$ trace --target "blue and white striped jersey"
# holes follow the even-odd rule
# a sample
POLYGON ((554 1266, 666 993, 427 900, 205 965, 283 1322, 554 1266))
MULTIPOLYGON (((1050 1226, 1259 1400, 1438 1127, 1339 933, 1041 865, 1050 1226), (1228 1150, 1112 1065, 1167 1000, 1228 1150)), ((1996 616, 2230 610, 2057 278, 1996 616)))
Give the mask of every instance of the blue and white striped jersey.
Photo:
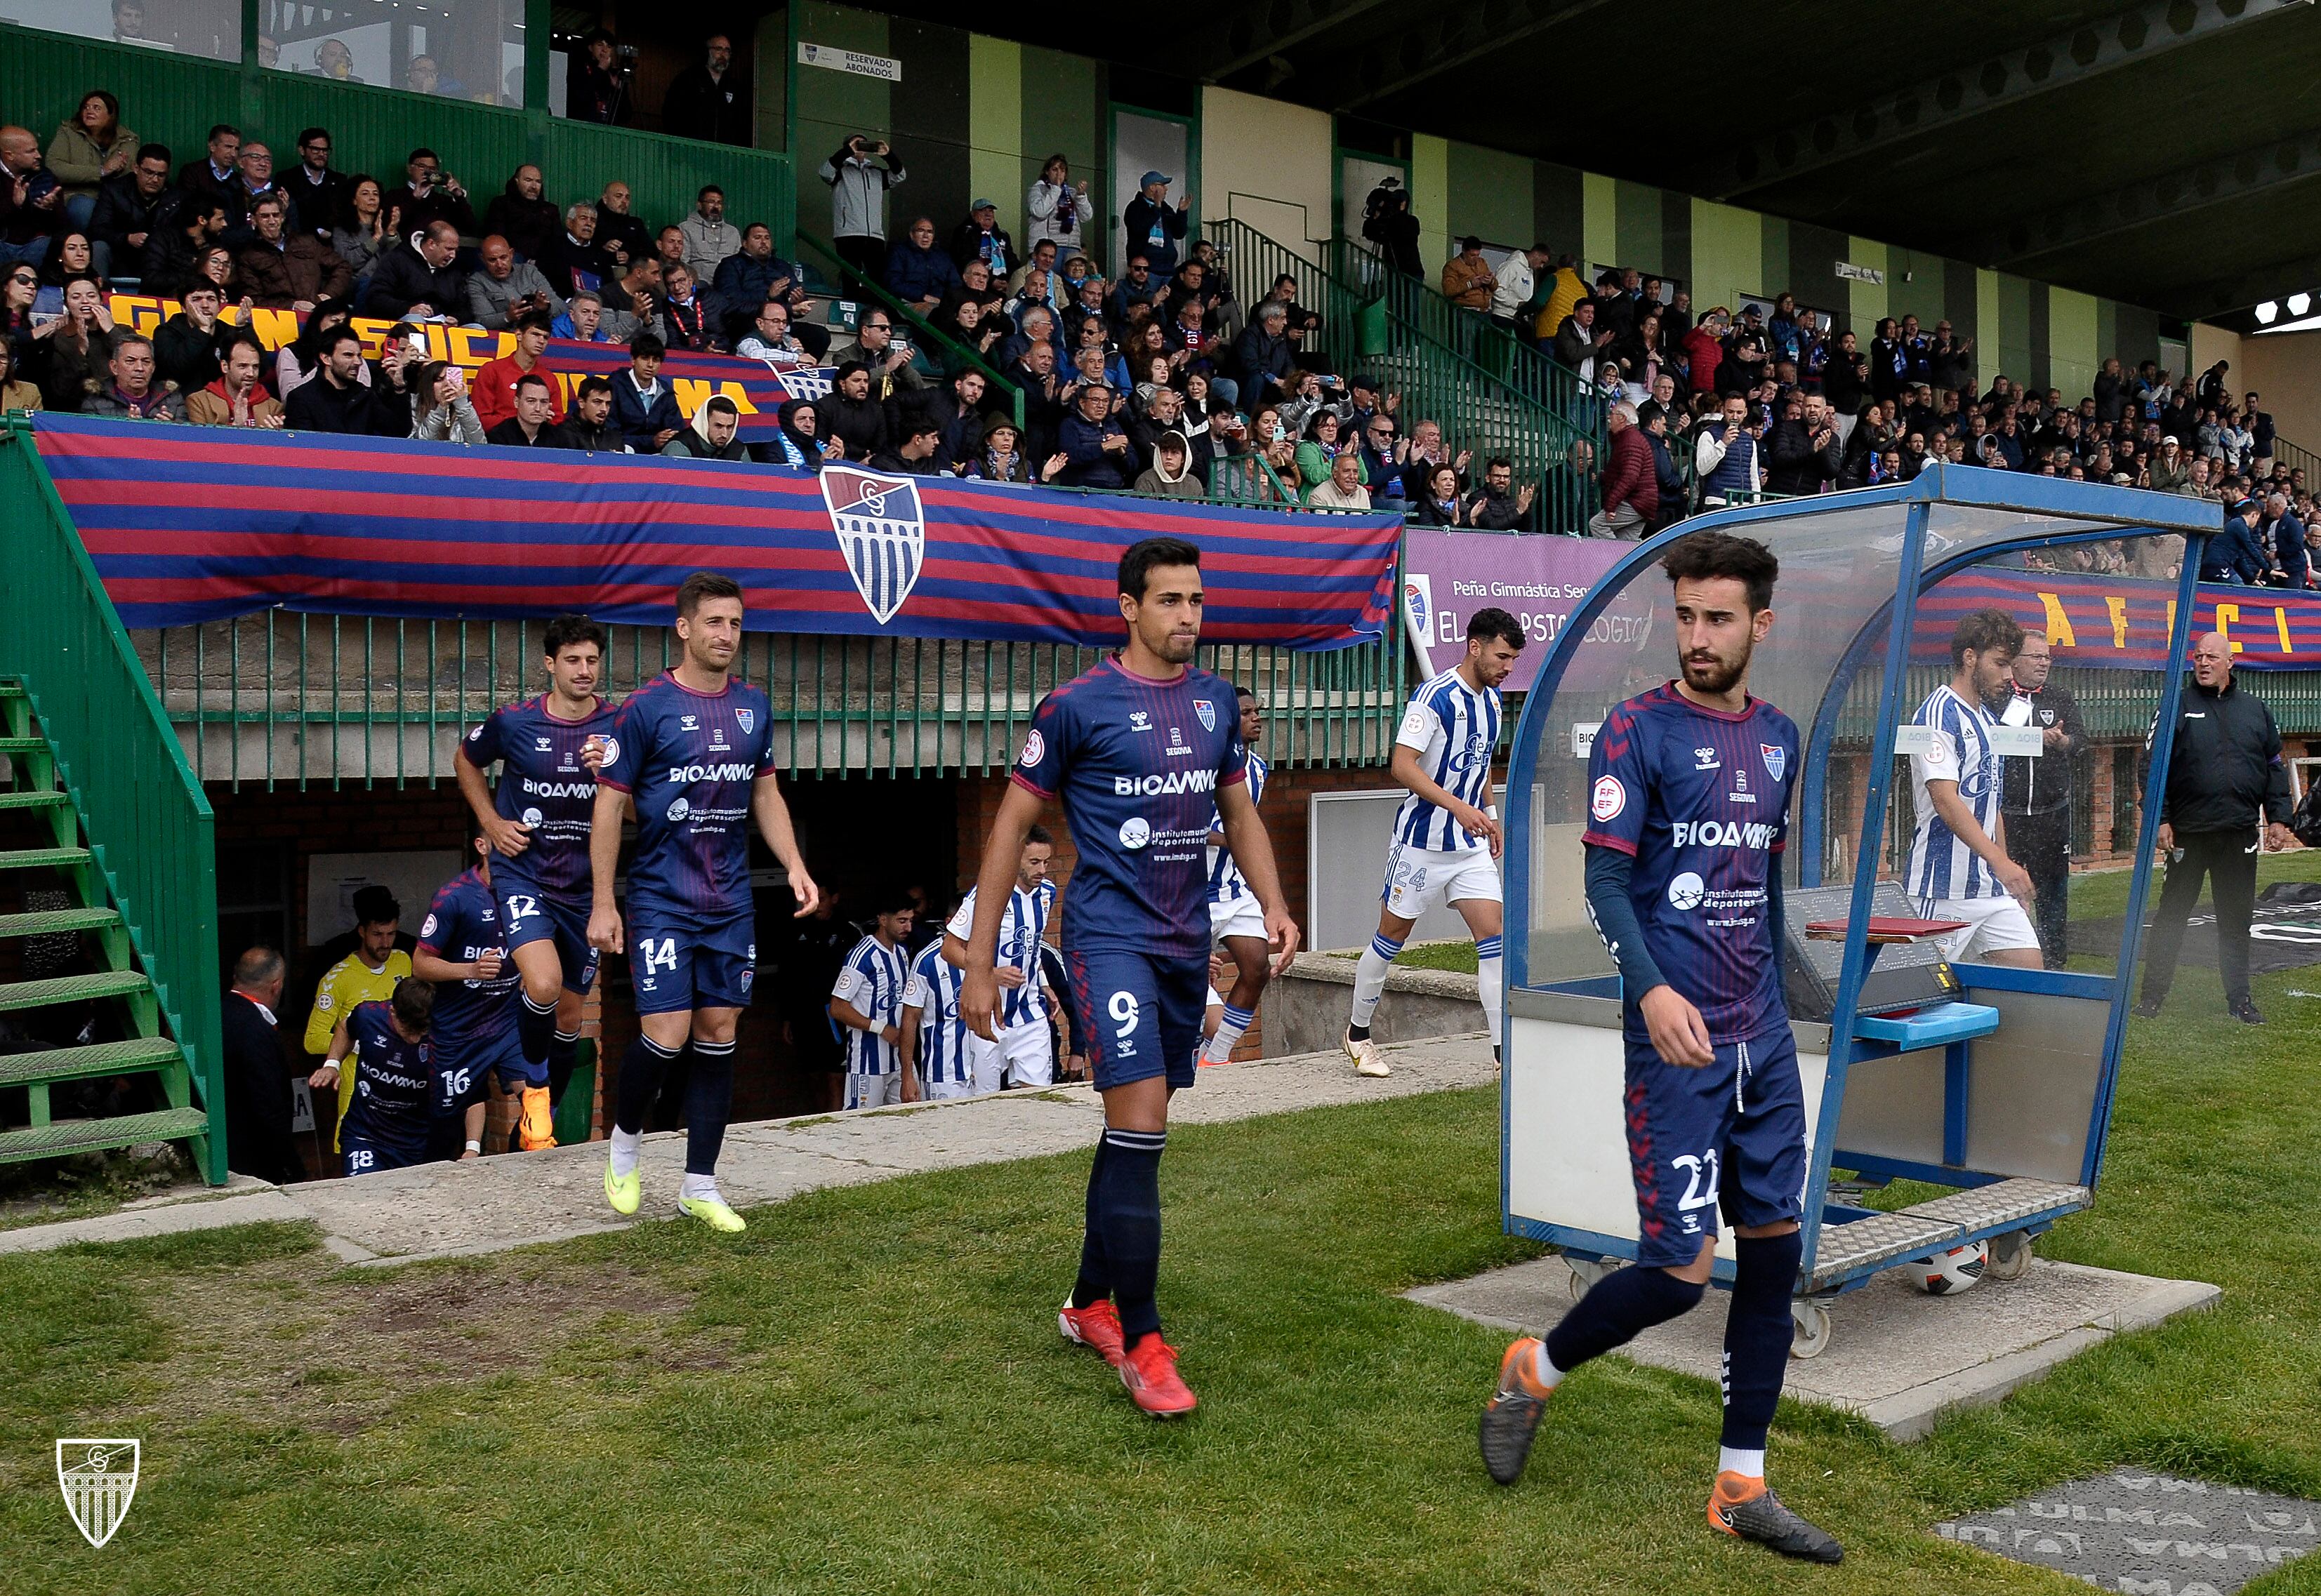
POLYGON ((972 1080, 966 1052, 967 1029, 959 1010, 964 972, 943 960, 939 941, 923 950, 913 966, 904 991, 903 1009, 921 1011, 916 1047, 919 1073, 926 1084, 965 1084, 972 1080))
MULTIPOLYGON (((1252 896, 1251 890, 1226 847, 1211 847, 1208 850, 1208 896, 1211 902, 1231 902, 1252 896)), ((1247 755, 1246 766, 1250 796, 1252 805, 1261 801, 1264 785, 1270 768, 1266 761, 1252 750, 1247 755)), ((1212 821, 1212 831, 1222 831, 1221 812, 1212 821)))
POLYGON ((1917 821, 1907 873, 1907 892, 1923 906, 1937 901, 2002 898, 2008 895, 1994 878, 1989 865, 1952 832, 1935 812, 1927 793, 1929 781, 1952 781, 1986 837, 1997 836, 2003 794, 2002 757, 1993 751, 1989 732, 1995 722, 1981 705, 1964 700, 1946 684, 1934 689, 1910 722, 1933 729, 1931 751, 1909 756, 1917 821))
MULTIPOLYGON (((1057 888, 1053 881, 1044 881, 1031 893, 1019 886, 1013 890, 1003 915, 996 957, 997 967, 1013 966, 1025 974, 1023 985, 1002 989, 998 1025, 1006 1029, 1033 1021, 1046 1022, 1050 1011, 1042 977, 1039 951, 1056 901, 1057 888)), ((977 888, 970 888, 945 930, 966 943, 972 932, 977 888)))
POLYGON ((897 1072, 899 1066, 896 1047, 878 1032, 899 1024, 907 975, 906 955, 900 946, 887 946, 874 936, 863 938, 851 952, 833 990, 832 998, 845 1001, 878 1029, 872 1032, 843 1027, 847 1073, 881 1075, 897 1072))
MULTIPOLYGON (((1416 750, 1421 769, 1447 792, 1480 811, 1490 804, 1491 758, 1500 730, 1501 694, 1497 689, 1472 689, 1454 668, 1423 686, 1408 707, 1396 741, 1416 750)), ((1470 835, 1447 812, 1413 793, 1406 797, 1395 822, 1395 841, 1410 848, 1443 852, 1488 848, 1488 839, 1470 835)))

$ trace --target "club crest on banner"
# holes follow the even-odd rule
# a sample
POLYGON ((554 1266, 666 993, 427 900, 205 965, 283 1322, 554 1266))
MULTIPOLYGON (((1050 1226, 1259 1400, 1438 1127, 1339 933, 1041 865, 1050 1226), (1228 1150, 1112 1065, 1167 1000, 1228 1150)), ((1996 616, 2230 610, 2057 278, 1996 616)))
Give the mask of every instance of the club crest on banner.
POLYGON ((779 370, 775 375, 788 398, 795 400, 818 400, 829 395, 834 385, 835 367, 807 367, 779 370))
POLYGON ((1407 634, 1425 669, 1432 675, 1431 648, 1434 612, 1431 587, 1431 576, 1422 573, 1406 574, 1402 585, 1404 620, 1407 634))
POLYGON ((835 464, 826 466, 818 476, 820 490, 836 537, 858 590, 873 618, 883 626, 903 607, 918 578, 924 559, 924 518, 916 482, 911 477, 887 476, 835 464))
POLYGON ((59 1488, 75 1525, 93 1547, 103 1548, 125 1518, 137 1486, 141 1449, 139 1440, 127 1438, 65 1438, 56 1441, 56 1467, 59 1488))

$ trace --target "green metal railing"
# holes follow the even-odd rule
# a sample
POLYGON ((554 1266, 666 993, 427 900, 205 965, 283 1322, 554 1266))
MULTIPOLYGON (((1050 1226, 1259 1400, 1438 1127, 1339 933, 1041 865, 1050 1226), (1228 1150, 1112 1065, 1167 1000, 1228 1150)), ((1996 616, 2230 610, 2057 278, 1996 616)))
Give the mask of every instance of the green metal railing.
POLYGON ((31 427, 21 420, 0 421, 0 512, 12 579, 0 585, 0 672, 21 681, 52 748, 58 786, 69 793, 86 831, 92 863, 105 881, 168 1027, 185 1056, 197 1104, 210 1115, 205 1178, 221 1183, 226 1174, 213 812, 34 448, 31 427))
MULTIPOLYGON (((202 778, 232 786, 427 785, 453 778, 452 757, 462 730, 496 706, 540 689, 542 622, 389 620, 273 611, 220 622, 132 634, 160 703, 202 778)), ((1095 664, 1099 651, 1063 645, 750 633, 735 660, 736 674, 769 693, 776 724, 775 757, 792 775, 819 771, 897 775, 1002 769, 1015 757, 1040 695, 1095 664)), ((1406 692, 1403 647, 1392 627, 1380 640, 1325 653, 1239 645, 1202 648, 1201 664, 1259 691, 1278 717, 1270 750, 1283 766, 1336 766, 1377 763, 1388 756, 1406 692)), ((677 662, 674 634, 662 628, 613 627, 603 690, 616 699, 677 662)))
POLYGON ((851 295, 869 300, 887 311, 898 324, 909 328, 922 349, 939 357, 945 381, 967 369, 982 373, 987 384, 986 406, 1008 405, 1018 429, 1024 425, 1024 394, 990 363, 904 304, 882 286, 842 259, 827 242, 799 231, 795 243, 799 254, 851 295))
POLYGON ((1577 372, 1545 354, 1526 340, 1511 335, 1484 314, 1459 308, 1428 282, 1395 271, 1368 245, 1341 234, 1329 240, 1331 270, 1338 278, 1361 286, 1384 302, 1392 314, 1426 338, 1483 369, 1499 376, 1510 387, 1539 405, 1574 418, 1592 433, 1602 430, 1602 404, 1577 372))
MULTIPOLYGON (((1236 220, 1205 222, 1252 309, 1282 275, 1291 278, 1300 304, 1322 315, 1322 349, 1342 374, 1372 370, 1399 396, 1398 421, 1406 431, 1422 419, 1439 422, 1450 450, 1472 449, 1477 467, 1495 456, 1509 459, 1517 483, 1535 485, 1534 529, 1545 532, 1579 532, 1600 506, 1596 473, 1600 422, 1591 404, 1552 405, 1427 334, 1389 303, 1379 282, 1343 278, 1320 263, 1236 220)), ((1242 409, 1254 408, 1251 395, 1242 395, 1242 409)))

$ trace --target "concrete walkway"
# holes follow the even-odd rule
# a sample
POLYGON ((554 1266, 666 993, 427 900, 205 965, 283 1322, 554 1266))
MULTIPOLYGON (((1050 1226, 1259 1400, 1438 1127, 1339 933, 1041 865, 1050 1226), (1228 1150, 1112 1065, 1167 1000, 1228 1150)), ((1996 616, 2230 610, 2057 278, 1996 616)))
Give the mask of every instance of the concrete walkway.
MULTIPOLYGON (((648 1136, 642 1158, 645 1205, 638 1220, 623 1220, 607 1207, 601 1186, 607 1147, 596 1143, 278 1188, 242 1177, 221 1192, 168 1195, 104 1216, 0 1231, 0 1254, 136 1238, 255 1222, 313 1220, 323 1229, 326 1247, 352 1264, 383 1265, 541 1244, 673 1215, 685 1153, 683 1131, 648 1136)), ((742 1211, 826 1187, 868 1183, 924 1171, 1092 1148, 1101 1125, 1101 1105, 1089 1086, 1072 1085, 937 1104, 740 1124, 727 1131, 718 1180, 728 1201, 742 1211)), ((1494 1084, 1498 1071, 1480 1034, 1386 1047, 1394 1074, 1384 1081, 1359 1078, 1342 1053, 1310 1054, 1206 1070, 1171 1111, 1176 1123, 1208 1123, 1494 1084)))

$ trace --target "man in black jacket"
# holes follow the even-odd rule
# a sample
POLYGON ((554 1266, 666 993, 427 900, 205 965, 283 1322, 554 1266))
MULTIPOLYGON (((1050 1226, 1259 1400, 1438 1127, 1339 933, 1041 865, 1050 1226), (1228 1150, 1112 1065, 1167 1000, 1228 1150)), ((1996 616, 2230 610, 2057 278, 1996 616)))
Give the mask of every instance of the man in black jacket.
POLYGON ((227 1124, 229 1169, 279 1184, 305 1178, 291 1134, 292 1094, 278 1038, 278 1020, 287 967, 281 954, 270 948, 254 946, 237 958, 220 1018, 227 1124))
POLYGON ((729 37, 720 32, 705 40, 704 64, 686 68, 671 81, 661 105, 664 129, 672 135, 745 147, 753 141, 751 87, 733 68, 733 50, 729 37))
POLYGON ((1785 402, 1783 419, 1775 425, 1766 441, 1768 464, 1765 485, 1769 492, 1798 497, 1819 493, 1836 477, 1843 464, 1843 450, 1821 395, 1792 396, 1785 402))
POLYGON ((2040 733, 2043 746, 2037 757, 2006 756, 2002 762, 2003 840, 2008 855, 2029 874, 2036 891, 2031 909, 2046 969, 2063 968, 2068 959, 2068 896, 2073 793, 2078 766, 2089 745, 2083 717, 2070 690, 2048 683, 2053 661, 2051 644, 2042 633, 2027 633, 2013 661, 2012 681, 1988 707, 2002 725, 2031 728, 2040 733))
POLYGON ((146 144, 140 150, 132 169, 102 181, 88 225, 89 233, 110 250, 110 274, 114 280, 141 280, 146 276, 149 241, 169 228, 185 195, 169 184, 169 150, 166 145, 146 144))
POLYGON ((2254 500, 2243 497, 2227 505, 2223 532, 2206 540, 2200 558, 2199 580, 2206 582, 2262 585, 2271 567, 2271 562, 2259 543, 2255 529, 2260 509, 2254 500))
POLYGON ((2153 920, 2136 1015, 2148 1018, 2159 1014, 2173 978, 2188 916, 2198 901, 2204 875, 2213 882, 2220 970, 2229 1011, 2247 1024, 2264 1023, 2250 995, 2249 946, 2258 854, 2287 846, 2292 809, 2289 781, 2277 728, 2265 704, 2233 683, 2231 643, 2214 631, 2198 639, 2192 652, 2193 682, 2186 687, 2171 737, 2171 753, 2158 833, 2159 847, 2169 858, 2166 884, 2153 920))
POLYGON ((285 407, 289 429, 347 435, 408 438, 412 426, 409 397, 394 381, 401 368, 383 368, 383 375, 366 386, 359 375, 364 364, 361 340, 350 327, 343 325, 323 335, 320 368, 314 378, 297 386, 285 407))
POLYGON ((1287 306, 1270 299, 1261 304, 1253 319, 1236 340, 1230 364, 1231 374, 1240 385, 1240 404, 1251 413, 1276 399, 1288 397, 1296 385, 1295 351, 1286 334, 1287 306))
POLYGON ((416 246, 400 245, 384 252, 360 303, 364 315, 389 321, 399 319, 422 320, 439 315, 459 316, 465 303, 464 276, 451 265, 458 249, 459 232, 447 222, 430 222, 416 246))

